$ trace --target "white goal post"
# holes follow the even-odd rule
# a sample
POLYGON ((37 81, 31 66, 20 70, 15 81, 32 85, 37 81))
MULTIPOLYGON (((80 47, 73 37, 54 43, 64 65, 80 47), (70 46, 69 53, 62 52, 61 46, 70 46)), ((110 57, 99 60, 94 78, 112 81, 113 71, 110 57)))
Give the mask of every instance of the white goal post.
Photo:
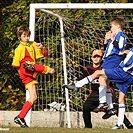
MULTIPOLYGON (((57 14, 50 11, 48 10, 53 9, 133 9, 133 3, 54 3, 56 4, 50 3, 32 3, 34 4, 30 4, 30 14, 29 23, 29 27, 31 31, 30 41, 34 41, 35 37, 35 14, 37 10, 41 10, 43 12, 47 12, 45 13, 51 14, 59 19, 60 25, 61 40, 62 50, 63 61, 64 79, 64 84, 66 84, 68 83, 67 78, 66 63, 66 59, 65 46, 63 24, 62 17, 57 14)), ((69 96, 67 88, 65 91, 66 95, 66 99, 67 113, 67 118, 68 128, 71 128, 70 116, 69 101, 69 96)), ((26 117, 26 121, 29 126, 30 126, 30 122, 31 110, 30 110, 26 117)), ((29 95, 27 90, 26 93, 26 99, 28 99, 29 95)))
POLYGON ((29 26, 31 30, 31 40, 34 40, 34 34, 35 30, 34 28, 35 20, 34 15, 35 17, 35 11, 39 9, 133 9, 133 3, 99 3, 95 4, 97 3, 93 4, 95 3, 88 4, 90 3, 86 4, 88 3, 69 3, 63 4, 59 3, 55 4, 51 3, 32 3, 34 4, 30 4, 30 18, 29 22, 30 22, 29 26))

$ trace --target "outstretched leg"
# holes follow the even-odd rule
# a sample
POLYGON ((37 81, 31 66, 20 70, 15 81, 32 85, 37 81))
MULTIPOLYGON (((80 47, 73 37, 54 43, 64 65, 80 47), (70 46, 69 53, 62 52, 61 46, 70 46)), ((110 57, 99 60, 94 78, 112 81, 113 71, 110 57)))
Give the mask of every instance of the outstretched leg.
POLYGON ((34 71, 40 73, 48 74, 48 73, 50 69, 50 68, 51 67, 40 64, 35 64, 27 63, 23 65, 24 68, 30 71, 34 71))
POLYGON ((91 75, 84 78, 80 80, 75 83, 67 85, 62 86, 65 88, 68 88, 70 90, 78 90, 78 88, 80 88, 86 84, 90 83, 91 82, 95 79, 101 76, 105 76, 104 70, 103 69, 101 70, 97 70, 91 75))

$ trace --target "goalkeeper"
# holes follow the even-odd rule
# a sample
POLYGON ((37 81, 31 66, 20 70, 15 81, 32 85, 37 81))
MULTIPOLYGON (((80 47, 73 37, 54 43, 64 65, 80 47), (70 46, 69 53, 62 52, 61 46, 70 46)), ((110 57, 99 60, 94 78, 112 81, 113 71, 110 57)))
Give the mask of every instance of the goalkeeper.
MULTIPOLYGON (((91 116, 91 112, 98 106, 99 102, 99 92, 98 88, 99 86, 99 82, 97 78, 96 80, 95 80, 90 84, 91 86, 90 85, 91 90, 88 97, 87 98, 83 106, 83 118, 85 126, 85 128, 92 128, 91 116)), ((96 70, 100 69, 101 64, 102 60, 102 56, 103 54, 101 50, 94 50, 92 54, 91 60, 92 58, 92 63, 90 64, 86 67, 85 67, 82 75, 76 80, 80 80, 85 77, 86 77, 91 74, 93 74, 96 70)), ((103 119, 107 119, 111 117, 111 116, 116 114, 118 115, 117 111, 116 111, 118 108, 119 107, 115 105, 115 110, 113 106, 109 106, 107 110, 103 116, 102 117, 103 119)), ((110 87, 109 88, 112 93, 110 93, 110 91, 107 91, 106 96, 107 94, 107 101, 108 105, 113 105, 109 103, 112 103, 112 95, 113 93, 113 99, 115 100, 114 90, 110 87), (111 96, 108 97, 108 95, 111 95, 111 96)), ((125 115, 124 117, 124 123, 127 128, 133 128, 132 124, 130 122, 126 117, 125 115)))
POLYGON ((15 50, 15 54, 13 59, 12 66, 13 66, 17 69, 21 79, 24 84, 26 89, 29 91, 30 97, 25 103, 22 108, 21 113, 20 111, 19 115, 14 118, 14 122, 24 128, 28 127, 24 119, 29 110, 31 109, 33 104, 37 98, 36 90, 36 86, 38 83, 36 79, 36 78, 39 73, 46 74, 53 74, 55 73, 55 69, 48 66, 39 64, 35 64, 35 60, 39 58, 47 57, 48 55, 48 49, 41 44, 42 43, 37 43, 33 41, 31 42, 29 41, 30 37, 30 31, 28 27, 23 25, 19 27, 18 26, 17 33, 19 40, 20 38, 20 43, 16 49, 15 50))

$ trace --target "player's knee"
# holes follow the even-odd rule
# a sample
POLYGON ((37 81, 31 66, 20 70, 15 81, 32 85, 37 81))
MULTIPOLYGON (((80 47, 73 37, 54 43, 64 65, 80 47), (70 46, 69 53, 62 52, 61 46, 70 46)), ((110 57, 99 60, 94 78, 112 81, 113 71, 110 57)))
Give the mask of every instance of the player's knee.
POLYGON ((108 79, 104 76, 101 76, 100 75, 99 80, 100 83, 108 81, 106 80, 108 79))
POLYGON ((105 75, 104 74, 104 70, 96 70, 95 73, 99 76, 105 75))
POLYGON ((38 100, 37 99, 37 95, 34 96, 34 101, 38 100))
POLYGON ((118 100, 119 104, 125 104, 124 101, 124 99, 120 99, 118 100))
POLYGON ((37 99, 37 95, 33 95, 35 96, 31 96, 30 100, 34 103, 37 99))
POLYGON ((100 76, 100 70, 96 70, 98 71, 95 71, 95 74, 99 76, 100 76))

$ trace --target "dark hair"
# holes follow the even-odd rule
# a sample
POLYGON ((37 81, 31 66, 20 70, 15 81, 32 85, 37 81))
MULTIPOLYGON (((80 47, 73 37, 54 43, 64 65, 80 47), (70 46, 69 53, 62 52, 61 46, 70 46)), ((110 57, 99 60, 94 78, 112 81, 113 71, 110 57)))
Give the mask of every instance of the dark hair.
POLYGON ((110 24, 113 23, 120 25, 121 29, 123 30, 123 29, 125 25, 125 21, 124 17, 117 17, 113 18, 110 22, 110 24))
POLYGON ((23 25, 17 28, 17 36, 20 37, 22 37, 20 36, 24 33, 30 36, 31 33, 29 28, 27 27, 29 26, 23 25))

